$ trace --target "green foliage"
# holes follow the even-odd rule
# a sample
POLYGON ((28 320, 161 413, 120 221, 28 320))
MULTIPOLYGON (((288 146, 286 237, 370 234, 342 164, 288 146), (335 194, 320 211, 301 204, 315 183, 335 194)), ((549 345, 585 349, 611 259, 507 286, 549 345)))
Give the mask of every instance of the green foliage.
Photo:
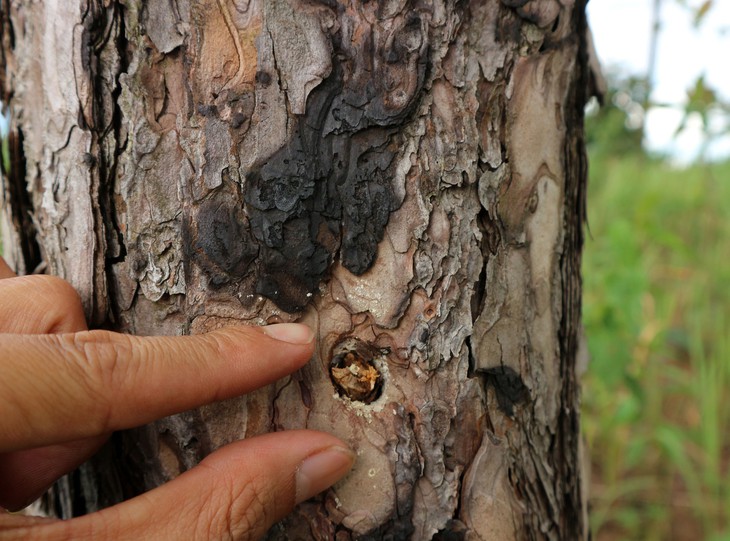
POLYGON ((702 155, 706 153, 707 148, 715 140, 727 134, 730 130, 730 104, 722 99, 716 90, 709 86, 706 81, 704 75, 700 75, 687 92, 687 98, 684 108, 682 120, 676 131, 675 135, 684 130, 690 118, 695 117, 700 119, 704 139, 702 155))
POLYGON ((588 109, 586 128, 586 142, 590 155, 594 157, 643 155, 642 147, 644 111, 643 105, 646 101, 648 88, 646 79, 638 77, 624 78, 612 73, 608 73, 607 77, 611 89, 604 98, 604 104, 599 108, 597 102, 592 103, 588 109))
MULTIPOLYGON (((730 540, 730 415, 730 359, 730 229, 730 163, 697 165, 681 170, 637 152, 615 155, 615 147, 597 146, 593 140, 589 195, 589 234, 584 257, 584 322, 592 359, 583 386, 583 422, 592 460, 592 525, 597 539, 699 539, 730 540)), ((589 130, 600 131, 603 127, 589 126, 589 130)))

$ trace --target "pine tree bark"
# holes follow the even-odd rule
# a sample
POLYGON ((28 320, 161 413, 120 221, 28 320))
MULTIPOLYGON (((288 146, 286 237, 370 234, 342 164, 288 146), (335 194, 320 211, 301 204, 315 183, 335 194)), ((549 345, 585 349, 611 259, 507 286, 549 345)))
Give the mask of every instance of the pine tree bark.
POLYGON ((315 500, 305 503, 268 534, 271 539, 585 539, 585 502, 579 440, 579 390, 576 372, 581 294, 580 266, 586 173, 582 126, 584 106, 593 77, 588 66, 589 46, 583 0, 200 0, 2 0, 2 97, 12 119, 12 166, 3 171, 2 226, 6 257, 27 273, 42 264, 77 287, 92 324, 138 334, 198 334, 224 325, 303 321, 318 331, 317 354, 304 370, 266 389, 114 436, 102 454, 57 485, 55 508, 63 517, 96 510, 158 485, 189 468, 214 449, 236 439, 273 430, 305 427, 330 431, 357 448, 358 462, 349 477, 315 500))

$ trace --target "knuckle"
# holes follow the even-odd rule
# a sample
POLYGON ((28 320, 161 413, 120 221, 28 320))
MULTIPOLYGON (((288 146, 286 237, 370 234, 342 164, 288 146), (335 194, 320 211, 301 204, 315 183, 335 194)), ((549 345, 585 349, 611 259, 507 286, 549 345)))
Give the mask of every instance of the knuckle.
POLYGON ((67 305, 81 307, 81 300, 79 295, 70 283, 58 277, 49 275, 36 275, 28 277, 28 280, 32 280, 36 288, 42 290, 45 297, 49 298, 53 302, 62 302, 67 305))
POLYGON ((85 328, 85 320, 81 300, 78 294, 71 284, 60 278, 48 275, 33 275, 14 278, 8 285, 16 291, 16 295, 21 295, 24 300, 28 302, 30 313, 35 314, 34 319, 35 332, 42 333, 49 333, 75 331, 85 328))
POLYGON ((88 331, 58 335, 50 335, 49 339, 57 341, 61 349, 68 353, 70 358, 74 359, 73 368, 77 370, 76 379, 83 388, 87 396, 94 401, 97 414, 95 418, 98 424, 95 428, 100 433, 104 433, 110 428, 115 396, 117 391, 128 387, 135 378, 137 363, 127 362, 131 356, 132 343, 129 336, 103 331, 88 331))
POLYGON ((238 326, 221 329, 197 336, 206 346, 212 350, 217 351, 223 356, 229 357, 235 357, 239 352, 257 344, 261 340, 262 336, 260 332, 251 326, 240 325, 238 326))
POLYGON ((42 279, 48 292, 46 299, 48 313, 50 317, 48 325, 51 332, 78 330, 79 326, 85 329, 85 319, 81 299, 78 293, 69 282, 56 277, 43 275, 42 279))

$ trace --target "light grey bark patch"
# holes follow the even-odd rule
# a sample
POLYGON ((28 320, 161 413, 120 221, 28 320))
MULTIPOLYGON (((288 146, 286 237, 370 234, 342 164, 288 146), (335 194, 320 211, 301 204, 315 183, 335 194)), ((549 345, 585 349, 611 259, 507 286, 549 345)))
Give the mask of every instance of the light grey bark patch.
POLYGON ((205 146, 203 174, 205 185, 208 189, 213 190, 222 184, 223 180, 223 171, 230 166, 230 160, 229 156, 232 146, 231 136, 228 129, 229 125, 212 116, 207 118, 205 125, 205 146))
POLYGON ((291 114, 304 115, 306 108, 307 98, 311 91, 329 75, 332 69, 332 45, 328 35, 329 31, 335 23, 336 15, 328 10, 314 10, 304 2, 294 8, 288 0, 269 0, 264 3, 264 17, 274 45, 274 51, 281 84, 287 96, 291 114))
POLYGON ((142 5, 142 14, 141 21, 144 31, 160 53, 167 54, 184 44, 189 24, 189 8, 187 0, 146 0, 142 5))

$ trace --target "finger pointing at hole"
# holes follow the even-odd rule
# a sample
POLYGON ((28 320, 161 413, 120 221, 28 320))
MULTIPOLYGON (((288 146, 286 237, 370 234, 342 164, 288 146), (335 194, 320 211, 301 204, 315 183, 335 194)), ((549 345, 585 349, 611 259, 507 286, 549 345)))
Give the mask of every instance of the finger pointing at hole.
POLYGON ((143 338, 102 331, 91 331, 53 335, 0 335, 0 408, 4 413, 0 418, 0 452, 24 449, 86 438, 143 424, 164 416, 215 401, 243 394, 272 382, 300 368, 311 356, 313 349, 313 333, 307 327, 296 324, 282 324, 266 327, 234 327, 196 336, 143 338))

